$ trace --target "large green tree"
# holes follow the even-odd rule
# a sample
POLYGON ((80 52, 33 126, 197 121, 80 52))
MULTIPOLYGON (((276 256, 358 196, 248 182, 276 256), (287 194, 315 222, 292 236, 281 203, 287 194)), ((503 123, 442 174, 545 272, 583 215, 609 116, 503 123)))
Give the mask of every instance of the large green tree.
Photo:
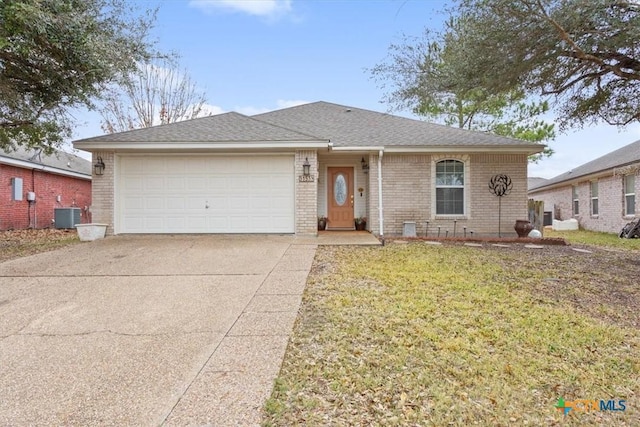
MULTIPOLYGON (((386 89, 385 100, 398 109, 409 108, 418 115, 441 122, 447 125, 468 129, 488 132, 535 142, 541 142, 553 139, 555 135, 554 125, 546 122, 540 118, 549 108, 547 102, 526 100, 523 90, 514 89, 500 93, 492 93, 478 87, 457 87, 456 64, 455 34, 451 31, 441 34, 427 30, 421 38, 405 38, 402 43, 390 45, 388 59, 377 66, 372 70, 373 77, 386 89)), ((459 20, 453 19, 449 24, 449 29, 459 26, 459 20)), ((549 155, 553 152, 548 148, 542 155, 549 155)), ((534 156, 531 160, 537 160, 541 156, 534 156)))
POLYGON ((70 136, 73 120, 69 110, 79 107, 92 108, 107 86, 135 69, 137 63, 151 58, 153 45, 148 41, 148 33, 155 18, 155 11, 141 11, 124 0, 0 0, 0 149, 21 146, 51 150, 70 136))
POLYGON ((524 90, 527 95, 549 96, 561 127, 578 126, 601 121, 620 126, 640 121, 640 2, 632 0, 462 0, 453 13, 464 24, 460 26, 449 25, 446 31, 456 43, 451 43, 456 90, 481 88, 490 93, 503 93, 515 89, 524 90))

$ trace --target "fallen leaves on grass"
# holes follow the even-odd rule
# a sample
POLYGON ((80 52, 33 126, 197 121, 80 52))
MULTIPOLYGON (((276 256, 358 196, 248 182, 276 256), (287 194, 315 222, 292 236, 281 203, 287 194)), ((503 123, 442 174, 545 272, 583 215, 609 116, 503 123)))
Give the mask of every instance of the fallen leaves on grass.
POLYGON ((638 408, 640 387, 640 332, 637 327, 640 293, 633 273, 617 275, 616 253, 577 254, 569 248, 553 247, 540 251, 452 246, 435 247, 417 243, 376 248, 319 248, 300 312, 273 395, 265 407, 265 425, 602 425, 639 425, 640 416, 636 410, 625 413, 574 414, 568 419, 553 407, 560 395, 566 399, 626 399, 630 407, 638 408), (620 299, 610 300, 599 289, 606 282, 605 292, 619 292, 620 299), (634 319, 620 326, 615 320, 626 316, 634 319), (625 307, 618 304, 621 297, 629 302, 625 307))
POLYGON ((26 229, 22 230, 0 231, 0 262, 51 250, 71 244, 80 243, 75 230, 49 229, 26 229))

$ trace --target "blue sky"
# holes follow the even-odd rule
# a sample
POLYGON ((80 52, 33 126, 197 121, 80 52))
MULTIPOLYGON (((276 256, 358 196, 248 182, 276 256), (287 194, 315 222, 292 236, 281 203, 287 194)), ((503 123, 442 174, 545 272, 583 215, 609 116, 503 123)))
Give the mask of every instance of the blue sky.
MULTIPOLYGON (((403 35, 419 36, 425 27, 439 28, 446 17, 442 12, 447 0, 380 0, 368 1, 346 0, 161 0, 154 36, 160 49, 179 53, 181 65, 207 94, 208 103, 212 112, 235 111, 249 115, 307 102, 321 100, 388 113, 390 106, 381 103, 383 93, 367 70, 384 60, 389 44, 400 41, 403 35)), ((529 175, 549 178, 640 139, 640 125, 631 126, 620 132, 614 127, 605 124, 580 130, 574 130, 558 136, 550 145, 557 152, 553 157, 529 167, 529 175)), ((101 135, 100 118, 96 113, 78 114, 79 122, 73 139, 101 135)), ((137 0, 141 6, 154 7, 158 1, 137 0)), ((412 118, 408 111, 394 113, 412 118)))

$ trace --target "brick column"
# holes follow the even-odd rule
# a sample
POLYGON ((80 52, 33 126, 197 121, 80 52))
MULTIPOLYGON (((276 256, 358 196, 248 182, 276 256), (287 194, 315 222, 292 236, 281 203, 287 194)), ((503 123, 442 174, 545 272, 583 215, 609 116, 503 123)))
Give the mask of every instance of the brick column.
POLYGON ((94 165, 97 161, 97 157, 100 156, 105 165, 104 175, 100 176, 96 176, 94 171, 92 178, 92 204, 91 208, 92 222, 108 224, 107 235, 114 235, 114 190, 115 170, 114 153, 110 152, 94 152, 91 157, 94 165))
POLYGON ((295 233, 299 235, 317 235, 317 205, 318 183, 318 162, 316 150, 297 150, 295 156, 295 233), (303 175, 303 165, 306 159, 310 165, 310 174, 313 178, 313 182, 301 182, 299 177, 303 175))

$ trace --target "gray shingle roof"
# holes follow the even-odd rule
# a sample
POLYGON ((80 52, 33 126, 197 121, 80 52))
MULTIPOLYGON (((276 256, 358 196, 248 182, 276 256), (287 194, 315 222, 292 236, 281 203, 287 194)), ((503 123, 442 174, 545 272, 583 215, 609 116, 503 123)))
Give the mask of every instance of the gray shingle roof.
POLYGON ((73 142, 90 143, 172 143, 207 142, 211 143, 276 142, 314 142, 331 141, 335 147, 373 147, 392 146, 407 147, 442 146, 513 147, 528 148, 533 152, 542 151, 543 145, 481 132, 470 131, 382 113, 324 102, 317 102, 248 117, 234 112, 163 125, 89 138, 73 142))
POLYGON ((640 162, 640 140, 639 140, 621 148, 566 172, 536 185, 528 190, 531 191, 540 189, 578 178, 583 177, 634 163, 640 162))
MULTIPOLYGON (((538 145, 525 141, 497 136, 489 133, 472 131, 361 109, 325 102, 317 102, 251 116, 259 120, 330 140, 335 147, 348 146, 466 146, 494 146, 498 145, 513 146, 525 146, 538 145)), ((540 151, 544 146, 540 145, 540 151)))
POLYGON ((92 172, 92 162, 67 152, 56 150, 52 155, 46 155, 39 150, 27 150, 22 147, 18 147, 13 151, 9 151, 0 149, 0 163, 2 162, 2 158, 19 160, 31 163, 35 165, 42 165, 58 169, 62 171, 68 171, 91 176, 92 172))
POLYGON ((211 142, 247 142, 266 141, 270 142, 277 141, 318 141, 317 137, 256 120, 250 117, 234 112, 222 114, 173 123, 84 139, 75 142, 211 142))
POLYGON ((540 177, 528 177, 528 187, 529 189, 537 187, 541 185, 547 181, 547 179, 540 177))

